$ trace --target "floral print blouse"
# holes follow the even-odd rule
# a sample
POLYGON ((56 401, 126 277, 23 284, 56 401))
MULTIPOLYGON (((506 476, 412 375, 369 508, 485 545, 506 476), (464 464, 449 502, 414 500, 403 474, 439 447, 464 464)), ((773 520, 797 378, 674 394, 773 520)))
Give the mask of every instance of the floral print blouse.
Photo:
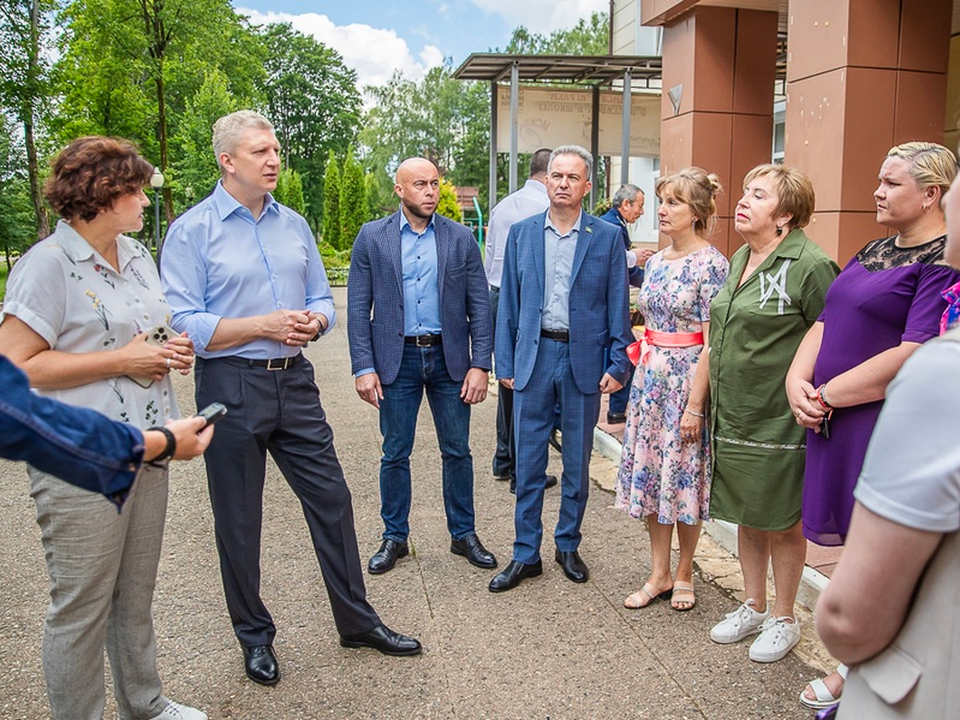
MULTIPOLYGON (((2 317, 14 315, 42 337, 52 349, 65 352, 86 353, 118 349, 127 343, 137 334, 148 331, 157 324, 169 322, 169 308, 162 292, 158 273, 152 257, 141 244, 126 236, 118 236, 119 273, 65 221, 60 220, 53 234, 30 249, 13 268, 7 285, 2 317)), ((142 429, 164 424, 167 419, 180 417, 169 376, 145 389, 123 375, 67 389, 37 391, 42 395, 75 405, 94 409, 113 419, 129 423, 142 429)))

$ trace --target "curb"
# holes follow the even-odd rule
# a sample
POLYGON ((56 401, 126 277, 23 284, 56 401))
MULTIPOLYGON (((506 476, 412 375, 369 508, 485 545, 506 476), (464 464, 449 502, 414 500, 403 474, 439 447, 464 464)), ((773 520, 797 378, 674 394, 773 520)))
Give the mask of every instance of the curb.
MULTIPOLYGON (((798 603, 812 612, 821 593, 827 586, 829 579, 817 570, 805 565, 797 598, 798 603)), ((734 557, 737 557, 737 526, 722 520, 703 522, 703 531, 734 557)), ((614 463, 619 464, 623 445, 615 438, 599 428, 594 428, 594 450, 614 463)))

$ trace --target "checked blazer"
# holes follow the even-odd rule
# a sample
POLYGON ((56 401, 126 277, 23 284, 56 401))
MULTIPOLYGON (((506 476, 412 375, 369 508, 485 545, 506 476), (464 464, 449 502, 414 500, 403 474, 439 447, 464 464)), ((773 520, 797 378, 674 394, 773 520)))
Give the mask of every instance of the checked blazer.
MULTIPOLYGON (((385 218, 364 224, 353 245, 348 284, 348 334, 353 373, 373 367, 384 385, 392 384, 397 377, 403 353, 404 335, 404 298, 401 260, 400 215, 399 211, 385 218)), ((490 371, 493 346, 493 330, 489 295, 479 248, 469 229, 439 214, 434 214, 434 228, 437 250, 439 297, 443 353, 447 369, 453 381, 461 382, 471 366, 490 371)))
MULTIPOLYGON (((599 383, 605 371, 623 384, 629 371, 625 347, 633 340, 629 325, 629 302, 626 262, 619 228, 583 212, 571 274, 569 304, 570 362, 575 382, 583 394, 599 393, 599 383), (604 368, 604 349, 610 347, 610 366, 604 368)), ((512 225, 507 239, 496 334, 497 378, 514 378, 514 389, 522 391, 530 379, 539 348, 545 277, 544 258, 544 225, 546 213, 542 213, 512 225)))

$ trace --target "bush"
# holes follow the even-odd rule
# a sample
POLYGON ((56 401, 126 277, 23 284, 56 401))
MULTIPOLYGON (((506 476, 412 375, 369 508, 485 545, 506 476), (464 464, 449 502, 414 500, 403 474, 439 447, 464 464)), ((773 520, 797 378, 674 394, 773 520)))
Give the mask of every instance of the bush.
POLYGON ((462 222, 462 212, 457 200, 455 186, 445 178, 440 178, 439 201, 437 207, 436 212, 458 222, 462 222))

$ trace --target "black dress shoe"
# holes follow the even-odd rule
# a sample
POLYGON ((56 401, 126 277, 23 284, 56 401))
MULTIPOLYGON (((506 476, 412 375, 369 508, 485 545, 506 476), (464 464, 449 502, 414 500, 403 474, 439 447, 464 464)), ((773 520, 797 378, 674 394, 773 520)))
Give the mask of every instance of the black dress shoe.
POLYGON ((526 564, 513 560, 508 565, 505 569, 496 575, 490 582, 488 587, 491 592, 503 592, 517 587, 523 579, 530 577, 535 577, 542 574, 542 562, 538 559, 534 564, 526 564))
POLYGON ((340 641, 341 646, 350 648, 371 647, 386 655, 399 656, 406 656, 418 654, 422 651, 421 643, 414 638, 394 632, 381 623, 376 627, 366 632, 347 636, 341 636, 340 641))
POLYGON ((589 573, 586 565, 579 555, 577 551, 569 552, 562 552, 557 548, 555 555, 556 562, 560 564, 565 575, 572 581, 578 583, 582 583, 588 580, 589 573))
POLYGON ((606 417, 607 421, 607 424, 613 425, 620 424, 624 424, 626 421, 626 414, 619 412, 608 412, 606 417))
POLYGON ((548 441, 549 445, 554 448, 557 452, 562 453, 562 448, 559 436, 558 435, 558 431, 554 428, 551 432, 548 441))
POLYGON ((497 561, 494 555, 484 548, 476 533, 472 533, 460 539, 452 539, 450 550, 453 554, 464 556, 473 565, 477 567, 489 569, 497 566, 497 561))
POLYGON ((280 679, 281 675, 279 665, 273 649, 272 645, 261 645, 259 646, 243 647, 246 675, 255 682, 267 686, 275 685, 280 679))
POLYGON ((407 541, 401 542, 391 539, 384 539, 379 549, 371 558, 368 564, 368 571, 372 574, 381 574, 386 572, 393 568, 398 558, 407 557, 409 550, 407 541))

